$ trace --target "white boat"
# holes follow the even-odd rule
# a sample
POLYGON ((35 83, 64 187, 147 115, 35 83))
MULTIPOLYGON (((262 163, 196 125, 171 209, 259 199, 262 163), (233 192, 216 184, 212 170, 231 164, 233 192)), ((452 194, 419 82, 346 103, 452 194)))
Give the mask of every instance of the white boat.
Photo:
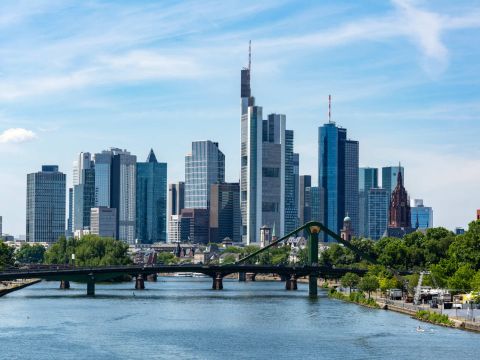
POLYGON ((194 272, 193 275, 193 277, 199 277, 203 278, 205 277, 209 277, 208 275, 201 273, 194 272))
POLYGON ((178 273, 174 273, 174 276, 179 277, 193 277, 193 273, 191 272, 180 272, 178 273))

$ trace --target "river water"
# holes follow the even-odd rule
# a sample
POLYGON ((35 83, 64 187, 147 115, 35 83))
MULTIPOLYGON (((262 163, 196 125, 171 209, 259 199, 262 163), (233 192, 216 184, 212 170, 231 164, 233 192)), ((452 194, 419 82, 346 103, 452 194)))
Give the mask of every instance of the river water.
POLYGON ((59 282, 43 282, 0 298, 0 359, 324 359, 456 359, 480 359, 480 334, 428 325, 394 312, 370 309, 326 298, 326 292, 321 292, 318 301, 309 300, 306 285, 300 284, 297 292, 285 292, 283 282, 250 282, 242 283, 232 280, 224 280, 224 291, 210 291, 211 282, 209 278, 160 278, 157 283, 146 282, 146 291, 134 291, 132 283, 96 285, 96 297, 86 298, 86 284, 72 283, 71 290, 58 290, 59 282), (423 333, 415 331, 418 324, 427 329, 423 333))

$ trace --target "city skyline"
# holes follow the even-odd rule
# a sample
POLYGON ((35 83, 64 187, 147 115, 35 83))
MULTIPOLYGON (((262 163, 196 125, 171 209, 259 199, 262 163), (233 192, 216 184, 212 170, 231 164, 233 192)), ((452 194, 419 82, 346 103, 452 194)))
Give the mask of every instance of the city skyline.
POLYGON ((141 155, 153 147, 159 160, 169 164, 168 184, 183 179, 185 149, 195 140, 218 141, 226 158, 226 182, 238 182, 240 163, 238 108, 238 69, 246 65, 248 40, 253 39, 253 71, 252 84, 259 102, 268 111, 286 114, 290 129, 295 130, 295 152, 300 152, 300 174, 317 179, 316 129, 327 122, 327 95, 333 94, 332 119, 347 129, 350 136, 360 142, 360 166, 378 167, 393 166, 400 161, 407 171, 406 187, 412 198, 421 198, 435 210, 435 226, 464 227, 473 219, 479 203, 480 154, 478 147, 478 82, 474 77, 479 50, 468 45, 480 28, 479 8, 468 2, 434 7, 431 2, 398 1, 366 7, 353 16, 350 12, 361 9, 353 4, 296 5, 292 2, 233 5, 203 4, 201 16, 192 11, 182 21, 174 20, 175 14, 196 5, 120 5, 104 3, 112 19, 89 27, 96 12, 94 5, 71 6, 41 2, 29 7, 6 2, 0 5, 0 27, 7 36, 0 39, 3 55, 0 61, 0 159, 5 170, 0 182, 0 209, 4 231, 17 235, 25 233, 25 175, 49 163, 57 164, 67 176, 67 186, 71 184, 71 160, 78 152, 117 146, 141 155), (266 33, 261 25, 254 25, 245 18, 268 21, 271 26, 266 33), (58 39, 48 32, 59 25, 66 30, 58 39), (170 29, 164 30, 152 26, 160 19, 170 29), (131 20, 122 22, 124 29, 115 28, 114 23, 129 16, 131 20), (49 23, 60 10, 65 16, 49 23), (304 20, 299 28, 290 27, 300 19, 304 20))

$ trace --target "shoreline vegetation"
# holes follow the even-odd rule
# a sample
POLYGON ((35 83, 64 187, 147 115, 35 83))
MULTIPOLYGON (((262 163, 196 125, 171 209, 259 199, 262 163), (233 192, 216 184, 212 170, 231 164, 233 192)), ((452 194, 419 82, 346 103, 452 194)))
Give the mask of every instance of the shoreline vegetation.
POLYGON ((420 310, 415 314, 414 318, 421 321, 427 322, 432 324, 444 326, 449 327, 455 327, 455 323, 451 320, 449 319, 448 315, 444 314, 443 315, 425 310, 420 310))
POLYGON ((340 292, 333 288, 330 288, 328 292, 328 297, 331 298, 357 304, 371 308, 380 309, 380 307, 377 303, 373 298, 368 298, 361 292, 352 292, 347 295, 340 292))

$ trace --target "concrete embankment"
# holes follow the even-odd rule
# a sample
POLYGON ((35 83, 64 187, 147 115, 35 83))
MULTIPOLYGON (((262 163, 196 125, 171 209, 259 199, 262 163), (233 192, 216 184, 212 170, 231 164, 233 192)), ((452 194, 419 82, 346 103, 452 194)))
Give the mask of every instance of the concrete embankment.
POLYGON ((24 288, 35 284, 41 282, 41 280, 39 279, 33 279, 31 280, 27 280, 19 282, 9 282, 0 287, 0 297, 1 297, 7 294, 24 288))

